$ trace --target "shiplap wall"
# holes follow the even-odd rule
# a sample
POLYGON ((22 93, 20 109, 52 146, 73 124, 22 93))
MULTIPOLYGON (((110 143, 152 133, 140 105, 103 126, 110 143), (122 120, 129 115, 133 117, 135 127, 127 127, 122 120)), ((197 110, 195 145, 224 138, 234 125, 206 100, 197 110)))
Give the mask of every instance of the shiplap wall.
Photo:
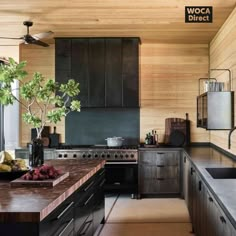
MULTIPOLYGON (((176 117, 185 118, 185 112, 189 113, 189 117, 191 121, 191 141, 196 142, 209 142, 209 132, 196 128, 196 97, 198 93, 198 78, 207 76, 208 66, 208 44, 142 44, 140 47, 140 72, 141 108, 141 132, 140 137, 143 142, 146 132, 156 128, 159 135, 159 141, 163 142, 165 118, 172 117, 176 117)), ((54 77, 55 58, 54 45, 50 45, 49 49, 30 45, 21 45, 20 59, 28 61, 27 68, 29 75, 36 71, 42 72, 47 77, 54 77)), ((25 145, 30 139, 30 129, 22 121, 21 137, 22 145, 25 145)), ((62 133, 61 140, 63 143, 65 134, 64 125, 64 120, 58 126, 58 133, 62 133)))
MULTIPOLYGON (((233 83, 232 90, 236 92, 236 7, 230 16, 221 28, 210 44, 210 68, 221 68, 230 69, 232 73, 233 83)), ((231 139, 231 148, 232 149, 228 150, 228 135, 229 131, 210 131, 210 141, 216 145, 235 154, 236 152, 236 131, 232 134, 231 139)), ((228 81, 228 72, 223 72, 217 73, 215 72, 210 74, 212 77, 216 77, 218 81, 228 81)), ((236 111, 235 106, 234 110, 236 111)), ((236 119, 235 124, 236 126, 236 119)), ((234 115, 235 116, 236 112, 234 115)))
POLYGON ((165 122, 165 118, 176 117, 181 118, 185 118, 185 113, 189 113, 189 118, 191 121, 191 142, 209 142, 209 132, 202 129, 196 128, 196 97, 198 94, 198 79, 207 76, 208 68, 208 44, 142 44, 141 49, 141 58, 140 56, 141 66, 140 70, 141 84, 141 141, 144 141, 145 135, 153 129, 156 129, 159 136, 159 142, 164 142, 165 122))

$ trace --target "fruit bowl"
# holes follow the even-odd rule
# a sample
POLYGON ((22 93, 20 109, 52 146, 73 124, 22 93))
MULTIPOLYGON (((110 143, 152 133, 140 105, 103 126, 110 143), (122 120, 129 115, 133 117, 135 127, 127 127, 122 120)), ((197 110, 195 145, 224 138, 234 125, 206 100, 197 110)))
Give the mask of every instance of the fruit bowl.
POLYGON ((19 171, 12 171, 8 172, 4 171, 0 171, 0 180, 13 180, 19 178, 24 175, 24 174, 28 172, 28 170, 23 170, 19 171))

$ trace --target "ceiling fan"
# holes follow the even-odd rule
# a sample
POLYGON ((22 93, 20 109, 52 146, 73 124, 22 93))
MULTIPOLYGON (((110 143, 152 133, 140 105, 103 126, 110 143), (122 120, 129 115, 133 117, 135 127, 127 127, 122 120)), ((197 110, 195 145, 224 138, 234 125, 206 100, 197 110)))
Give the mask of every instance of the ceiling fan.
POLYGON ((28 44, 33 44, 45 47, 47 47, 50 45, 46 43, 41 41, 41 39, 50 37, 53 33, 52 31, 45 32, 37 34, 31 35, 29 33, 29 26, 30 28, 33 24, 33 22, 31 21, 24 21, 23 24, 24 25, 27 27, 27 34, 21 37, 16 38, 12 37, 0 37, 0 39, 11 39, 22 40, 23 43, 28 44))

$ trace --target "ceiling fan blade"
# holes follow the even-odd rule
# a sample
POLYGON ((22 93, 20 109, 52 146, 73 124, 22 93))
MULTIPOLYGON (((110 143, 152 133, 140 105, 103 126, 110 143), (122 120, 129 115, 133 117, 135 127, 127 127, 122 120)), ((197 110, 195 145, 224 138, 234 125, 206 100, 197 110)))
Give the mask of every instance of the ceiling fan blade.
POLYGON ((51 37, 54 33, 51 31, 47 31, 49 32, 45 32, 32 35, 33 38, 39 40, 45 38, 51 37))
MULTIPOLYGON (((50 45, 46 43, 39 40, 33 40, 35 41, 28 42, 30 44, 34 44, 40 46, 47 47, 50 45)), ((26 43, 27 44, 27 41, 26 43)))
POLYGON ((15 38, 13 37, 0 37, 0 39, 14 39, 19 40, 24 38, 22 37, 15 38))

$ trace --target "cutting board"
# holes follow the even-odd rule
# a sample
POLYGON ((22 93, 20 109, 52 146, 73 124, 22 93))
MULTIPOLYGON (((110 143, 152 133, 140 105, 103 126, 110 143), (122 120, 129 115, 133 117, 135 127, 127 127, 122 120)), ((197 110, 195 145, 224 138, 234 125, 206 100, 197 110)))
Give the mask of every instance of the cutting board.
POLYGON ((181 118, 166 118, 165 121, 165 131, 164 142, 165 144, 169 144, 169 140, 172 129, 172 124, 174 123, 185 122, 185 120, 181 118))
POLYGON ((53 133, 49 135, 50 141, 50 147, 58 147, 59 145, 59 135, 60 134, 56 133, 56 127, 54 127, 54 132, 53 133))
POLYGON ((60 175, 55 179, 37 180, 24 180, 20 178, 14 180, 10 182, 10 186, 13 187, 53 187, 58 184, 69 176, 69 172, 67 172, 60 175))

